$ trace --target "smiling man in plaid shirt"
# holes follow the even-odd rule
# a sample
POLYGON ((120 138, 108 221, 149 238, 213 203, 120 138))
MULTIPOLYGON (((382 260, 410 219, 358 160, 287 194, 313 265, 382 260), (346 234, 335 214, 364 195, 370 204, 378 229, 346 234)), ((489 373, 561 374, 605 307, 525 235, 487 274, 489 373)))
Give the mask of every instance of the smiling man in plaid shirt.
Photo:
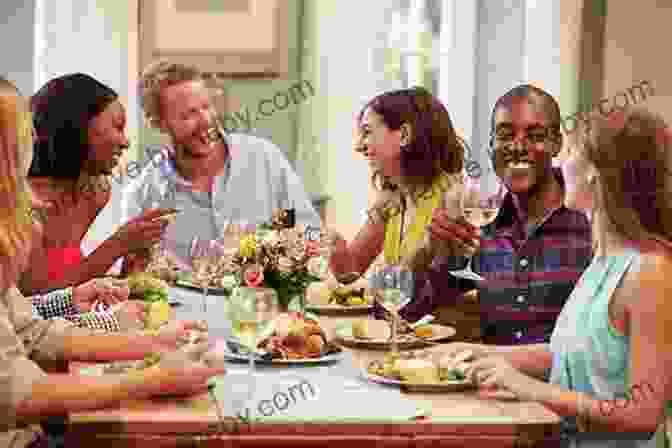
POLYGON ((475 248, 479 246, 473 239, 480 238, 480 247, 473 259, 473 270, 486 280, 477 282, 454 278, 448 271, 462 269, 466 264, 465 257, 441 256, 435 258, 431 267, 416 286, 416 299, 403 309, 401 313, 405 319, 414 321, 431 311, 434 306, 450 303, 466 290, 479 288, 482 335, 486 344, 512 345, 548 342, 557 317, 579 278, 592 259, 592 243, 589 223, 584 213, 564 207, 564 182, 559 169, 553 167, 552 159, 559 154, 562 144, 560 129, 560 111, 556 101, 545 91, 529 85, 522 85, 513 89, 499 99, 494 107, 491 122, 490 156, 497 175, 509 191, 495 221, 479 230, 465 222, 456 223, 442 210, 436 212, 430 230, 432 238, 475 248))

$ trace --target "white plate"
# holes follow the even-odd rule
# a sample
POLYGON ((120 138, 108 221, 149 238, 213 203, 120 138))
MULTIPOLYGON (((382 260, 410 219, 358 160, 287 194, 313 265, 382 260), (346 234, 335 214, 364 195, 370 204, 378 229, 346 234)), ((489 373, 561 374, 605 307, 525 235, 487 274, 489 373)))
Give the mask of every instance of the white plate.
POLYGON ((366 370, 362 368, 362 375, 368 380, 377 383, 397 386, 406 391, 411 392, 449 392, 462 391, 468 389, 474 389, 475 385, 469 381, 465 380, 452 380, 426 384, 422 383, 411 383, 404 381, 371 374, 366 370))
MULTIPOLYGON (((201 293, 204 291, 202 287, 195 284, 185 278, 186 279, 178 279, 175 284, 175 285, 179 287, 197 291, 201 293)), ((230 291, 224 288, 211 286, 212 287, 208 287, 208 292, 207 290, 208 295, 223 295, 227 296, 230 295, 230 291)))
MULTIPOLYGON (((388 350, 391 346, 389 339, 389 322, 382 320, 368 319, 367 325, 368 325, 369 338, 356 338, 351 335, 351 322, 349 327, 337 327, 334 342, 344 346, 358 349, 379 350, 388 350)), ((398 344, 399 349, 404 350, 425 347, 429 345, 433 345, 454 337, 457 331, 452 327, 435 324, 427 324, 432 327, 433 333, 432 337, 425 338, 409 335, 401 335, 398 344)))
POLYGON ((372 305, 359 305, 347 306, 334 304, 330 305, 326 305, 306 304, 306 309, 313 311, 319 314, 331 314, 335 315, 356 314, 368 314, 374 306, 372 305))
MULTIPOLYGON (((268 365, 306 365, 327 363, 337 361, 341 359, 343 355, 343 351, 339 353, 335 353, 318 358, 290 359, 276 359, 269 361, 265 360, 255 359, 255 364, 268 365)), ((223 353, 226 358, 234 361, 249 362, 249 357, 245 355, 237 354, 227 351, 223 353)))

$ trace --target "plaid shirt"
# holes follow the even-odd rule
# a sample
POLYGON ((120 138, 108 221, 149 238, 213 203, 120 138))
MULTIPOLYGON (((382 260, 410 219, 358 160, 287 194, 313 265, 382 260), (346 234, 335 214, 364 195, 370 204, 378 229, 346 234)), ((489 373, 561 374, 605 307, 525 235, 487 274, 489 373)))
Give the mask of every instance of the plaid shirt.
POLYGON ((47 319, 58 317, 68 320, 81 327, 112 332, 116 332, 120 331, 120 326, 118 321, 115 316, 110 313, 100 312, 90 312, 80 314, 78 310, 72 301, 72 288, 65 288, 67 289, 53 291, 45 295, 32 296, 33 313, 36 317, 47 319))
MULTIPOLYGON (((556 319, 579 278, 592 259, 592 245, 590 225, 584 213, 561 206, 553 210, 537 225, 527 229, 527 218, 515 206, 512 195, 508 193, 497 218, 493 223, 482 228, 481 250, 473 258, 472 269, 486 279, 483 283, 454 278, 446 271, 459 269, 466 264, 463 257, 437 257, 429 272, 418 275, 415 300, 401 311, 407 320, 416 320, 430 312, 434 305, 449 303, 466 290, 478 288, 481 313, 482 334, 486 343, 505 345, 549 342, 556 319)), ((563 187, 564 181, 558 168, 553 172, 563 187)))

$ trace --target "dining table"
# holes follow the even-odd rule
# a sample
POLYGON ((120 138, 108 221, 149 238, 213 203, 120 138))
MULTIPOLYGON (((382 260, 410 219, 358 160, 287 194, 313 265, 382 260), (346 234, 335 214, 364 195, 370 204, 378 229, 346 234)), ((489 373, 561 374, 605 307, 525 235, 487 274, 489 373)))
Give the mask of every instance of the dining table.
MULTIPOLYGON (((213 391, 190 397, 162 397, 124 402, 115 409, 70 414, 66 438, 67 446, 96 447, 271 447, 352 447, 354 443, 372 443, 371 447, 552 447, 561 445, 560 417, 539 403, 484 398, 474 389, 445 392, 406 392, 394 385, 374 383, 365 378, 365 367, 373 360, 383 359, 383 350, 361 350, 344 347, 335 361, 302 365, 256 365, 252 377, 247 363, 226 360, 227 373, 213 380, 213 391)), ((203 296, 199 292, 173 286, 169 294, 177 319, 199 319, 207 321, 211 338, 220 346, 231 336, 231 325, 226 316, 227 296, 207 296, 207 310, 203 306, 203 296)), ((320 325, 329 338, 333 338, 336 327, 346 320, 367 318, 367 316, 330 316, 319 316, 320 325)), ((105 374, 93 364, 73 368, 73 374, 105 374)), ((427 350, 441 350, 440 345, 427 350)))

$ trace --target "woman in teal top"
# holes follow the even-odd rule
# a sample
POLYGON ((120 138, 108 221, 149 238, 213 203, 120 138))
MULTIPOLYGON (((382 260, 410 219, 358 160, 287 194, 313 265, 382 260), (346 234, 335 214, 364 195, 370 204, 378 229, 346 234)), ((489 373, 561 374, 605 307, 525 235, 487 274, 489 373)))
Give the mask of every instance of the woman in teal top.
POLYGON ((468 372, 482 387, 509 390, 520 399, 540 402, 584 431, 605 433, 624 432, 645 433, 649 438, 662 422, 666 404, 672 397, 672 326, 669 322, 672 311, 672 201, 668 194, 671 178, 668 166, 671 157, 672 133, 661 118, 644 110, 625 110, 611 113, 609 117, 590 121, 562 168, 566 182, 565 203, 569 207, 590 213, 595 248, 593 261, 581 277, 558 319, 549 345, 541 344, 513 347, 454 343, 446 350, 450 355, 470 348, 475 358, 468 372), (550 384, 542 380, 547 369, 551 369, 550 384))

